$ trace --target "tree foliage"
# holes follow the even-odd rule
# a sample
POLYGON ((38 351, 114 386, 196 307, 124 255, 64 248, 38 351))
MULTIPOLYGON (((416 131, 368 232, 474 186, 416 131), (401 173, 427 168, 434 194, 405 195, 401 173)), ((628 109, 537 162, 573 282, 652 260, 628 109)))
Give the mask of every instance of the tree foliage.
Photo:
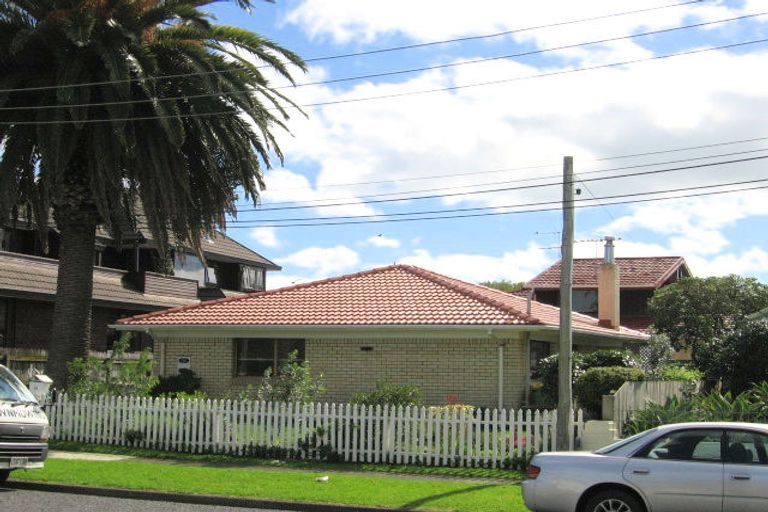
MULTIPOLYGON (((62 382, 66 377, 62 358, 86 353, 89 346, 93 251, 96 225, 102 224, 116 236, 136 230, 137 221, 149 226, 162 256, 169 244, 187 245, 201 254, 201 241, 225 226, 226 214, 236 214, 236 190, 255 203, 264 184, 261 170, 274 156, 283 157, 272 130, 283 127, 294 104, 270 83, 268 72, 292 82, 291 67, 306 69, 300 56, 263 37, 238 27, 216 25, 204 8, 216 0, 14 0, 0 3, 0 220, 20 215, 34 222, 44 236, 51 211, 61 235, 59 274, 69 279, 59 281, 53 327, 58 336, 49 349, 49 369, 62 382), (136 209, 139 199, 144 211, 136 209)), ((252 0, 235 0, 240 7, 249 8, 252 0)))
POLYGON ((605 367, 600 366, 587 369, 575 380, 573 387, 574 396, 579 406, 584 409, 593 418, 601 419, 602 403, 602 396, 617 390, 624 382, 644 380, 645 374, 641 369, 633 367, 611 366, 605 367))
POLYGON ((730 275, 725 277, 686 278, 656 291, 648 303, 649 311, 654 319, 654 328, 657 332, 668 336, 674 347, 678 349, 691 349, 694 361, 710 346, 725 338, 735 327, 739 320, 748 315, 768 306, 768 287, 752 278, 730 275))
POLYGON ((747 390, 756 382, 768 381, 768 320, 756 320, 754 321, 742 321, 723 339, 716 343, 709 344, 707 350, 701 352, 698 356, 698 366, 704 373, 708 381, 721 381, 723 390, 737 394, 747 390))
POLYGON ((508 293, 518 292, 524 289, 525 283, 523 282, 515 282, 508 280, 497 280, 495 281, 485 281, 480 283, 480 285, 484 286, 498 290, 508 293))

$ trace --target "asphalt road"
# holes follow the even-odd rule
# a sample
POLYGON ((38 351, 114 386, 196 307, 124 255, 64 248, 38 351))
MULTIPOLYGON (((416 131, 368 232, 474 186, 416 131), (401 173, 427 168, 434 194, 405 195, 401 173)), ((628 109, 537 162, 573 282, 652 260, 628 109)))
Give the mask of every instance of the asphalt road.
POLYGON ((260 512, 278 512, 273 509, 260 509, 178 503, 121 498, 106 497, 43 491, 25 490, 4 487, 0 487, 0 509, 4 512, 150 512, 158 511, 167 512, 242 512, 246 510, 260 512))

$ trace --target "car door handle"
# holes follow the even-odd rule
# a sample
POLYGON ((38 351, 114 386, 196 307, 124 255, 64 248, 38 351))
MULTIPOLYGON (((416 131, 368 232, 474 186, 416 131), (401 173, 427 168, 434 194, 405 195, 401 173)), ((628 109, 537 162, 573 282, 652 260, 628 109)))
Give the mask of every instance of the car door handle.
POLYGON ((751 476, 747 475, 731 475, 732 480, 746 481, 751 480, 751 476))
POLYGON ((633 472, 633 474, 649 474, 650 472, 650 470, 646 469, 634 469, 633 472))

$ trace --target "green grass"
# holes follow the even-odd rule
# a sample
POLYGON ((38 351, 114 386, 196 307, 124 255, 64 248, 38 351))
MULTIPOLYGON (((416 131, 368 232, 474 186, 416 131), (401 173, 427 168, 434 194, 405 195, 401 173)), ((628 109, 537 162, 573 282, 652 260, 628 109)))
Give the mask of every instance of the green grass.
POLYGON ((118 461, 114 462, 50 459, 43 470, 16 471, 10 479, 78 485, 254 498, 261 499, 370 506, 416 510, 432 510, 465 512, 514 512, 527 510, 522 502, 521 489, 515 484, 465 482, 447 480, 394 478, 381 475, 339 474, 330 472, 330 481, 322 483, 314 479, 328 473, 321 471, 286 471, 263 469, 220 467, 208 467, 133 461, 118 461))
POLYGON ((443 467, 362 463, 333 463, 297 460, 274 460, 228 455, 206 454, 192 454, 108 445, 98 445, 64 441, 51 441, 49 445, 52 450, 88 452, 127 455, 145 458, 239 465, 273 467, 282 467, 294 469, 325 471, 368 472, 377 472, 390 474, 482 478, 505 479, 516 482, 524 480, 524 472, 520 471, 489 468, 443 467))

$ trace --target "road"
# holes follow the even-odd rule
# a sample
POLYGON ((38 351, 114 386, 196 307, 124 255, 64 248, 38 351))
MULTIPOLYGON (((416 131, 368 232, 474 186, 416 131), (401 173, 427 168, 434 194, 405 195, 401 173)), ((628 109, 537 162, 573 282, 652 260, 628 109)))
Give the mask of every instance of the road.
POLYGON ((153 512, 157 511, 168 512, 242 512, 246 510, 260 512, 279 512, 275 510, 204 505, 153 501, 105 497, 42 491, 24 490, 4 487, 0 487, 0 508, 4 512, 110 512, 153 512))

